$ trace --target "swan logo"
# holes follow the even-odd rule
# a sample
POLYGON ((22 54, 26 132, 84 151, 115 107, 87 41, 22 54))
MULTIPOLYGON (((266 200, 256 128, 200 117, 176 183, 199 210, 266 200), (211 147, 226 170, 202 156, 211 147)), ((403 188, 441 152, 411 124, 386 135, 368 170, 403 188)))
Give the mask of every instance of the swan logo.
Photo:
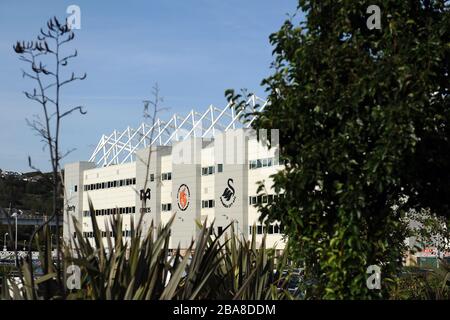
POLYGON ((179 187, 177 194, 177 198, 178 206, 180 210, 184 211, 188 208, 190 200, 190 191, 187 185, 183 184, 179 187))
POLYGON ((224 191, 220 198, 220 200, 224 207, 229 208, 232 206, 236 199, 234 186, 233 188, 234 183, 233 179, 229 178, 227 184, 227 186, 224 191))

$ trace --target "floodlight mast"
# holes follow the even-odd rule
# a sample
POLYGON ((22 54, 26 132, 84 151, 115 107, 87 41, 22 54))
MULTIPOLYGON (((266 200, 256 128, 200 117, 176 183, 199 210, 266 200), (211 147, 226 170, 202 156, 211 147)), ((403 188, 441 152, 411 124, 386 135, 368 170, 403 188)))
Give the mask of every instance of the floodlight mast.
MULTIPOLYGON (((158 146, 165 146, 170 145, 174 142, 186 139, 190 137, 214 137, 216 133, 239 127, 249 128, 255 119, 256 115, 251 118, 245 125, 240 122, 240 117, 244 111, 242 110, 236 113, 230 102, 224 108, 220 109, 210 105, 204 113, 200 114, 192 110, 184 118, 175 113, 167 122, 159 119, 151 126, 143 122, 137 129, 128 127, 122 132, 115 130, 109 135, 102 135, 89 160, 91 162, 95 162, 97 166, 108 166, 116 164, 121 164, 133 161, 135 153, 138 149, 144 148, 155 145, 158 146), (153 131, 154 138, 150 137, 153 131)), ((267 105, 267 101, 260 98, 253 94, 247 101, 247 105, 251 107, 253 112, 262 112, 267 105)))

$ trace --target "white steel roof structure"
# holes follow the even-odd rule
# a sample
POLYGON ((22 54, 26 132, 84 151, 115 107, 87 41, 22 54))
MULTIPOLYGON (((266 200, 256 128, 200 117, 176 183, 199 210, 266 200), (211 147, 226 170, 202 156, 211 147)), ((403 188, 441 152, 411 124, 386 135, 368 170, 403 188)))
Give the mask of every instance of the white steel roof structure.
MULTIPOLYGON (((115 130, 109 135, 103 135, 89 160, 90 162, 94 162, 99 166, 107 166, 134 161, 136 150, 154 145, 161 146, 171 145, 172 142, 184 140, 191 136, 206 138, 214 137, 216 130, 224 131, 238 127, 242 127, 249 128, 256 117, 255 114, 247 123, 243 124, 240 120, 243 110, 236 113, 232 105, 230 101, 222 110, 212 105, 201 115, 192 109, 184 118, 175 113, 168 121, 163 121, 158 118, 150 125, 143 123, 136 129, 128 127, 122 132, 115 130)), ((253 94, 248 100, 246 105, 250 108, 250 112, 259 112, 263 111, 268 102, 260 98, 253 94)))

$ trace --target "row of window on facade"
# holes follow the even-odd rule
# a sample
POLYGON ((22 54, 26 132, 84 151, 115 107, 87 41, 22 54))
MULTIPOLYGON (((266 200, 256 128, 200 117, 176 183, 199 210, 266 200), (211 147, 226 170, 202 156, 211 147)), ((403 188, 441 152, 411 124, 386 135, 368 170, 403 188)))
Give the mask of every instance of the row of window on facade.
POLYGON ((279 165, 279 162, 277 157, 272 157, 274 158, 264 158, 260 159, 252 160, 249 161, 249 169, 256 169, 266 167, 276 166, 279 165))
POLYGON ((120 187, 132 185, 136 185, 136 178, 130 178, 128 179, 117 180, 111 181, 84 185, 84 191, 98 190, 105 189, 120 187))
MULTIPOLYGON (((214 174, 216 170, 215 166, 209 166, 207 167, 202 167, 201 169, 201 173, 203 176, 210 175, 214 174)), ((217 164, 217 172, 219 173, 223 172, 223 164, 217 164)))
MULTIPOLYGON (((95 210, 95 216, 100 216, 118 214, 116 213, 123 214, 135 213, 135 207, 125 207, 121 208, 117 208, 101 209, 95 210)), ((277 197, 281 197, 284 195, 282 194, 278 195, 269 195, 249 196, 249 205, 264 204, 270 203, 276 200, 277 197)), ((202 208, 215 208, 215 201, 211 199, 207 200, 202 200, 202 208)), ((171 211, 172 207, 172 203, 166 203, 162 205, 162 211, 164 212, 171 211)), ((83 216, 88 217, 90 216, 90 211, 83 211, 83 216)))
MULTIPOLYGON (((249 226, 249 233, 251 236, 254 231, 257 235, 268 234, 282 234, 284 230, 284 227, 279 223, 274 223, 276 224, 262 225, 261 224, 254 226, 249 226)), ((220 226, 219 226, 217 230, 219 235, 223 232, 224 228, 220 226)))
MULTIPOLYGON (((116 214, 126 214, 135 213, 135 207, 123 207, 121 208, 115 208, 103 209, 99 209, 94 211, 95 216, 113 215, 116 214)), ((83 211, 83 216, 86 217, 90 217, 90 212, 88 209, 87 211, 83 211)))
MULTIPOLYGON (((161 176, 161 180, 164 181, 168 180, 172 180, 172 173, 170 172, 165 172, 167 173, 162 173, 161 176)), ((156 181, 155 180, 155 174, 150 174, 150 179, 149 177, 150 182, 156 181)))
POLYGON ((249 205, 265 204, 270 203, 271 203, 277 200, 277 198, 285 196, 282 194, 278 194, 280 195, 263 195, 253 196, 249 196, 249 205))
MULTIPOLYGON (((88 232, 83 232, 83 236, 86 238, 93 238, 94 236, 93 230, 88 232)), ((122 236, 125 237, 130 237, 132 233, 131 230, 123 230, 122 232, 122 236)), ((106 238, 108 236, 108 232, 106 231, 100 231, 100 234, 102 238, 106 238)), ((117 237, 116 236, 115 232, 111 231, 109 231, 109 237, 113 238, 117 237)))
MULTIPOLYGON (((202 208, 213 208, 215 205, 215 201, 213 200, 202 200, 202 208)), ((162 204, 162 211, 164 212, 171 211, 172 207, 172 204, 170 203, 164 203, 166 204, 162 204)))
MULTIPOLYGON (((84 185, 84 191, 98 190, 119 187, 132 185, 136 185, 136 178, 132 178, 128 179, 125 179, 92 184, 84 185)), ((278 161, 277 158, 263 158, 265 159, 250 160, 249 165, 249 169, 255 169, 265 167, 270 167, 274 165, 278 165, 278 161)), ((216 170, 215 166, 210 166, 206 167, 202 167, 201 172, 203 176, 209 175, 213 175, 216 170)), ((161 180, 163 181, 172 180, 172 172, 161 173, 161 180)), ((223 172, 223 164, 217 164, 217 172, 219 173, 223 172)), ((155 175, 150 173, 150 182, 153 182, 155 179, 155 175)), ((77 186, 75 186, 73 191, 77 192, 77 186)))
POLYGON ((254 226, 250 226, 249 229, 249 233, 250 235, 255 231, 257 235, 266 234, 282 234, 284 230, 284 226, 279 223, 274 223, 276 224, 262 225, 261 224, 254 226))

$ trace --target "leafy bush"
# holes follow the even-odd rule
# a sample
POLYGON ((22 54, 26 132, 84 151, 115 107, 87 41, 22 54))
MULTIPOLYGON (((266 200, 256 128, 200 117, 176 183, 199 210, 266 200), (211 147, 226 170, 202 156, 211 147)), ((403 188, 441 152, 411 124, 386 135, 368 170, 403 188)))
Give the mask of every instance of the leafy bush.
POLYGON ((441 261, 439 268, 431 270, 426 270, 415 268, 406 268, 399 280, 395 289, 390 294, 391 299, 414 300, 450 300, 450 264, 443 261, 441 261))
POLYGON ((282 255, 277 257, 274 250, 265 249, 265 239, 257 248, 255 235, 250 241, 239 239, 231 224, 226 230, 230 231, 230 237, 214 234, 214 224, 199 226, 198 236, 184 253, 179 247, 173 251, 169 249, 170 232, 174 216, 166 226, 155 227, 151 225, 146 235, 143 234, 139 222, 137 227, 131 224, 131 238, 125 239, 122 235, 122 217, 118 215, 111 219, 112 238, 107 227, 106 240, 102 237, 95 216, 92 216, 95 247, 84 237, 80 229, 76 227, 77 240, 72 248, 65 246, 64 261, 66 267, 72 264, 79 266, 81 270, 81 289, 71 291, 57 287, 55 265, 46 261, 51 261, 49 250, 44 250, 40 255, 45 272, 33 282, 30 270, 30 264, 26 261, 22 262, 20 279, 21 287, 12 281, 3 286, 2 299, 106 299, 110 300, 185 299, 287 299, 292 297, 286 289, 289 279, 289 273, 283 272, 289 269, 286 250, 282 255))

